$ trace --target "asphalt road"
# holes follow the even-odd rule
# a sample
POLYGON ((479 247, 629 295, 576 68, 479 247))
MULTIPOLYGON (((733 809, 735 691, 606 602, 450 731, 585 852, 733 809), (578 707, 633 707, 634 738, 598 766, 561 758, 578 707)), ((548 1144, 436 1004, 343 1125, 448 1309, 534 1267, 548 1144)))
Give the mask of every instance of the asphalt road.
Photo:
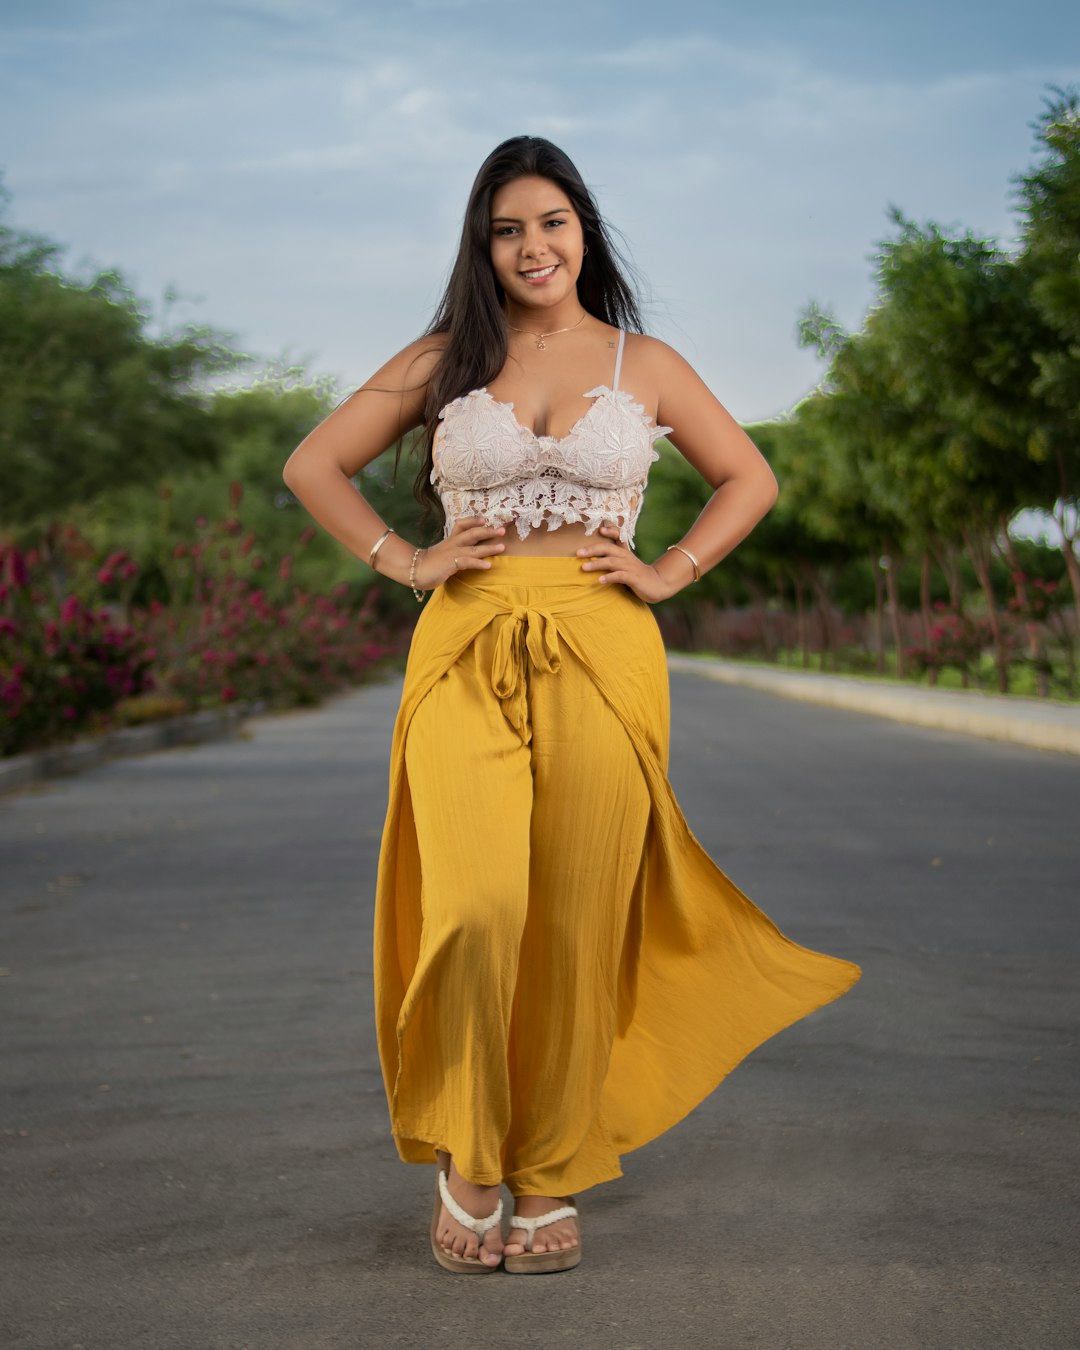
POLYGON ((693 830, 721 865, 794 939, 859 961, 865 976, 852 992, 764 1044, 676 1129, 624 1159, 625 1177, 581 1195, 584 1262, 575 1272, 540 1278, 457 1278, 437 1268, 426 1246, 432 1170, 399 1163, 389 1133, 372 1029, 370 922, 390 731, 400 683, 371 686, 316 710, 252 721, 246 738, 116 761, 71 779, 50 781, 0 801, 2 1113, 0 1346, 7 1350, 305 1350, 326 1347, 697 1347, 778 1350, 1064 1350, 1080 1343, 1077 1279, 1078 923, 1076 760, 810 706, 675 674, 672 781, 693 830))

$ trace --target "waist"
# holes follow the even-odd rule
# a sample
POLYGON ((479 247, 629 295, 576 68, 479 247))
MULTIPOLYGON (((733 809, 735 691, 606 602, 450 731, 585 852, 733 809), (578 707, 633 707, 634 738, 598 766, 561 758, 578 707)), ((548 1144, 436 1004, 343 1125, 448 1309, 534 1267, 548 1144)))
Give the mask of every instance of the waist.
POLYGON ((487 569, 470 569, 454 574, 444 584, 449 589, 497 589, 501 587, 534 586, 574 587, 582 589, 592 588, 601 594, 623 588, 598 583, 600 573, 583 571, 582 566, 585 559, 572 555, 550 555, 526 553, 507 553, 490 557, 491 567, 487 569))

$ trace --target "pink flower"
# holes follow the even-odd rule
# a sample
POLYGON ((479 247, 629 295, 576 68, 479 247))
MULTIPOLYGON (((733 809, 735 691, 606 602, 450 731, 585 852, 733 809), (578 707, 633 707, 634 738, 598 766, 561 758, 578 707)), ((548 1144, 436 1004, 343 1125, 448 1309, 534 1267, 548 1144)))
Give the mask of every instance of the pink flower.
POLYGON ((63 624, 69 624, 75 622, 79 616, 81 607, 78 598, 74 596, 69 596, 64 602, 60 611, 60 622, 63 624))
POLYGON ((12 547, 8 556, 8 568, 10 580, 15 589, 24 589, 29 582, 26 560, 23 554, 17 549, 12 547))

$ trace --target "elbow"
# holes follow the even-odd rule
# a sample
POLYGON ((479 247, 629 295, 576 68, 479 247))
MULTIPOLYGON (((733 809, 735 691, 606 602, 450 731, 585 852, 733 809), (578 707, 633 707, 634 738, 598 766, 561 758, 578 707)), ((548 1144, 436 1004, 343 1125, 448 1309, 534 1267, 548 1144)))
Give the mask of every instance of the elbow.
POLYGON ((296 461, 296 453, 294 452, 285 463, 282 470, 282 479, 287 487, 292 490, 296 487, 298 480, 298 465, 296 461))
POLYGON ((773 509, 778 499, 779 493, 779 483, 771 468, 766 464, 762 479, 763 514, 766 514, 773 509))

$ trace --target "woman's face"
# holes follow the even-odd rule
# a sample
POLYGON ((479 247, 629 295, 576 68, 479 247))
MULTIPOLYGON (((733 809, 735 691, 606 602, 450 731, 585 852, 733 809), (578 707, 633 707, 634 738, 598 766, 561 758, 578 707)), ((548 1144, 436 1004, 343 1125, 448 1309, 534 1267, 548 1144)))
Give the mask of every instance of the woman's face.
POLYGON ((549 308, 576 294, 576 285, 582 264, 584 240, 580 220, 564 191, 549 179, 527 175, 504 185, 494 193, 491 206, 491 257, 494 270, 509 303, 529 308, 549 308))

